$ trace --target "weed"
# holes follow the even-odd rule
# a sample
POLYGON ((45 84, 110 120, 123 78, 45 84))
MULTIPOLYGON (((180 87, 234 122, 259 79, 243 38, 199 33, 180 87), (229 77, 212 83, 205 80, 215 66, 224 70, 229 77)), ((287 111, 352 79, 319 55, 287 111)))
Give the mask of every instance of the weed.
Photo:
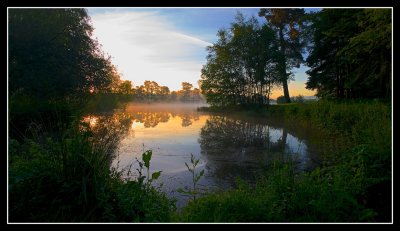
POLYGON ((185 162, 185 164, 188 170, 192 175, 192 179, 193 189, 191 190, 185 190, 181 188, 180 187, 177 191, 180 193, 190 195, 193 197, 193 200, 196 200, 196 195, 199 194, 198 188, 196 187, 199 181, 204 174, 204 169, 200 171, 200 173, 199 174, 195 173, 196 166, 199 164, 200 159, 195 159, 194 155, 191 152, 191 163, 190 167, 189 164, 185 162))

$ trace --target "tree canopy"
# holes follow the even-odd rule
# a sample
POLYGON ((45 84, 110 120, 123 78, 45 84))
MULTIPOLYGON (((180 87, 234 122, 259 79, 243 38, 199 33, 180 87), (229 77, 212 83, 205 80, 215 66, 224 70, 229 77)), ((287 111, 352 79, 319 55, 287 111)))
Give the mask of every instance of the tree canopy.
POLYGON ((245 104, 268 104, 272 87, 282 85, 284 94, 279 100, 287 103, 291 101, 288 88, 288 81, 293 75, 291 70, 304 62, 303 55, 307 57, 305 63, 309 68, 306 89, 317 90, 317 96, 321 98, 389 98, 391 91, 391 78, 392 18, 390 9, 324 9, 315 13, 305 13, 303 9, 260 9, 259 16, 266 18, 267 22, 262 25, 254 18, 245 19, 243 15, 238 13, 234 21, 228 29, 220 29, 217 34, 219 40, 207 48, 208 53, 207 62, 202 69, 200 87, 208 102, 214 106, 221 106, 245 104))
POLYGON ((390 97, 391 81, 391 49, 392 45, 391 36, 391 9, 324 9, 313 16, 311 27, 312 37, 310 54, 307 60, 307 65, 311 68, 307 72, 309 78, 306 84, 308 89, 316 89, 319 97, 334 98, 361 98, 390 97))
POLYGON ((277 45, 275 41, 274 33, 272 29, 266 25, 260 25, 255 18, 245 19, 243 15, 238 13, 235 20, 229 29, 221 29, 217 34, 219 38, 217 42, 207 48, 208 52, 207 63, 203 66, 201 80, 201 89, 207 100, 212 105, 221 106, 243 104, 268 104, 270 94, 272 86, 277 80, 277 45))
POLYGON ((101 50, 98 42, 91 37, 93 29, 90 22, 90 18, 85 9, 9 9, 9 90, 11 95, 19 93, 44 99, 61 98, 74 93, 85 92, 99 92, 110 91, 111 83, 120 78, 115 68, 109 59, 101 50))

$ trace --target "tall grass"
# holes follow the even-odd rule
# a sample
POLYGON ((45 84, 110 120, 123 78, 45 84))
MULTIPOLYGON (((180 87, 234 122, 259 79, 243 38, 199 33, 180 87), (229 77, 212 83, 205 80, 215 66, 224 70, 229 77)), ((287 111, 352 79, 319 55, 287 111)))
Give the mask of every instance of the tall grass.
POLYGON ((179 219, 185 221, 206 222, 236 222, 240 221, 265 222, 344 222, 391 221, 391 120, 390 105, 376 101, 352 102, 331 102, 321 101, 316 103, 304 104, 291 104, 271 106, 262 110, 257 109, 259 115, 283 117, 287 123, 307 123, 320 130, 342 143, 342 147, 336 152, 329 153, 322 166, 308 173, 294 174, 293 170, 289 165, 277 164, 272 169, 259 179, 257 185, 253 187, 242 183, 235 189, 223 193, 210 195, 191 202, 183 209, 179 219))
POLYGON ((132 222, 169 221, 171 213, 174 209, 174 203, 163 194, 152 187, 137 181, 125 181, 120 178, 123 173, 109 167, 114 156, 116 147, 119 141, 118 130, 110 130, 100 129, 99 137, 95 137, 94 131, 90 128, 89 124, 79 123, 61 132, 57 136, 35 135, 31 138, 20 141, 9 139, 9 222, 132 222))

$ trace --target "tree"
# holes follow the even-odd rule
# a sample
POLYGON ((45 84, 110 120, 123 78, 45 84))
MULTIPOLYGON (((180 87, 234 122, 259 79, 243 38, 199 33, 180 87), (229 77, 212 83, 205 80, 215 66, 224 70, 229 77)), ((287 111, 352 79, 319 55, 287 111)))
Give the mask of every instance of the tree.
POLYGON ((122 82, 121 83, 119 86, 119 93, 127 95, 132 94, 133 92, 132 82, 128 80, 126 80, 122 82))
POLYGON ((309 31, 313 34, 311 51, 306 61, 310 69, 306 73, 310 76, 306 84, 306 89, 318 89, 317 96, 325 98, 344 97, 345 92, 346 74, 348 68, 343 65, 345 62, 345 57, 337 55, 341 48, 343 48, 356 29, 356 20, 359 9, 347 9, 341 10, 327 9, 329 10, 324 9, 319 13, 315 14, 312 20, 311 31, 309 31))
POLYGON ((354 88, 359 87, 360 97, 390 97, 391 87, 391 50, 392 44, 391 37, 392 21, 390 9, 363 9, 356 17, 357 28, 356 32, 350 39, 347 45, 340 50, 337 55, 346 57, 346 61, 350 67, 351 79, 346 87, 354 88), (370 58, 372 56, 375 58, 370 58))
POLYGON ((100 49, 98 42, 91 38, 92 28, 89 17, 85 9, 9 9, 9 87, 10 95, 21 94, 47 100, 60 98, 90 91, 94 92, 111 91, 111 83, 119 78, 116 69, 111 63, 110 59, 100 49))
POLYGON ((160 89, 160 94, 162 98, 163 99, 167 99, 170 92, 169 88, 166 86, 161 86, 160 89))
POLYGON ((207 64, 203 66, 200 84, 201 90, 208 103, 215 106, 220 106, 244 104, 268 104, 270 92, 272 85, 276 83, 277 71, 277 48, 273 31, 266 25, 260 26, 256 18, 252 17, 246 20, 242 14, 238 13, 230 28, 218 31, 218 41, 208 48, 207 64))
POLYGON ((389 9, 324 9, 313 16, 311 29, 312 39, 312 44, 309 57, 307 59, 307 63, 310 68, 307 72, 309 76, 306 86, 309 89, 317 89, 317 96, 325 98, 359 98, 390 97, 391 81, 391 13, 389 9))
POLYGON ((172 91, 170 95, 171 99, 171 101, 176 101, 178 97, 178 95, 176 91, 172 91))
POLYGON ((304 9, 266 9, 264 8, 259 11, 259 17, 265 17, 267 21, 268 25, 275 29, 276 35, 277 33, 280 48, 279 51, 279 56, 278 67, 280 76, 280 80, 282 83, 284 92, 284 96, 287 103, 290 103, 290 99, 288 87, 288 80, 291 74, 290 70, 294 67, 298 67, 303 60, 302 55, 302 50, 304 46, 300 38, 301 29, 303 25, 304 9))
POLYGON ((191 90, 193 87, 193 85, 187 82, 182 82, 182 92, 183 94, 181 100, 184 101, 189 101, 191 97, 190 94, 191 96, 191 90))
POLYGON ((187 82, 182 82, 182 89, 185 93, 186 92, 190 91, 193 87, 193 85, 187 82))
POLYGON ((144 82, 144 93, 147 99, 150 100, 156 100, 160 91, 160 87, 158 83, 154 81, 148 81, 148 80, 144 82))

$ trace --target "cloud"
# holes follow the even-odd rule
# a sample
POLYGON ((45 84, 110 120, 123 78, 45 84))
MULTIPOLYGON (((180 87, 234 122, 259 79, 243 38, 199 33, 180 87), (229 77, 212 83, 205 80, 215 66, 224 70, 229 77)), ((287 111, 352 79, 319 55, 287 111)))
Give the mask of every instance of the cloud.
POLYGON ((146 80, 153 80, 162 85, 169 86, 173 91, 181 88, 181 82, 186 81, 190 82, 196 86, 197 81, 200 77, 200 71, 207 55, 205 48, 212 44, 195 37, 186 32, 178 30, 171 19, 162 15, 156 11, 125 11, 117 10, 98 12, 91 10, 89 12, 95 29, 93 35, 102 45, 102 49, 107 53, 113 57, 113 63, 117 65, 118 69, 123 75, 122 79, 127 79, 133 81, 135 85, 141 85, 146 80))

